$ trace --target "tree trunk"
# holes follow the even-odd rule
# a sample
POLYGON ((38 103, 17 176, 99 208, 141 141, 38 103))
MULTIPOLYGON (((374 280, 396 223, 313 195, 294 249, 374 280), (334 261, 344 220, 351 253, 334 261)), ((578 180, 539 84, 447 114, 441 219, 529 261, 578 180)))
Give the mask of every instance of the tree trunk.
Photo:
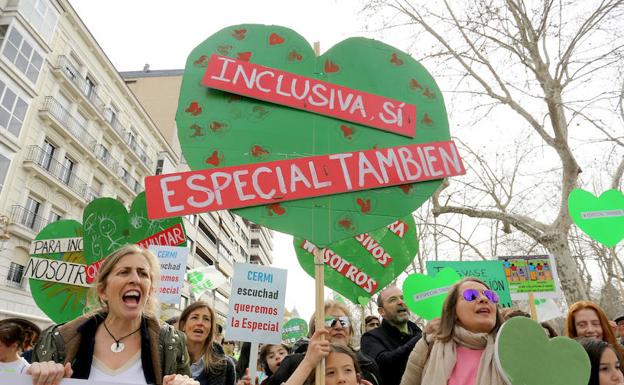
POLYGON ((567 231, 558 231, 557 233, 541 241, 542 245, 555 257, 557 270, 562 291, 569 306, 578 301, 589 299, 589 293, 575 262, 569 247, 567 236, 567 231))

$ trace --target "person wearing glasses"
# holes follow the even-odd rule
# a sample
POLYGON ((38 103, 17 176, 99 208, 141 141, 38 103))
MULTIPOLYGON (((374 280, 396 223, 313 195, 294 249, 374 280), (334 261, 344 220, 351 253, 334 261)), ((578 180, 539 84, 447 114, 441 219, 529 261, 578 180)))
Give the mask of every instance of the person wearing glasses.
POLYGON ((441 320, 437 332, 425 335, 416 345, 409 357, 406 369, 401 380, 401 385, 438 385, 473 384, 504 385, 505 383, 498 370, 494 357, 496 333, 504 321, 497 307, 499 300, 497 294, 493 291, 481 280, 469 277, 463 279, 452 286, 444 302, 441 320))
POLYGON ((404 300, 402 291, 396 286, 389 286, 380 292, 377 299, 378 311, 383 320, 380 326, 364 334, 361 339, 361 350, 375 361, 380 370, 384 385, 399 385, 410 353, 422 335, 421 329, 414 323, 409 320, 410 313, 404 300))
POLYGON ((330 344, 345 346, 355 353, 361 370, 363 379, 374 385, 383 385, 378 367, 372 359, 360 351, 356 352, 353 346, 353 323, 349 310, 341 303, 334 301, 327 301, 324 306, 325 312, 325 330, 316 330, 314 315, 311 317, 309 330, 310 344, 306 353, 295 353, 284 358, 277 370, 263 385, 280 385, 288 380, 298 367, 302 367, 299 372, 308 375, 312 373, 321 357, 319 351, 323 349, 328 355, 330 344))

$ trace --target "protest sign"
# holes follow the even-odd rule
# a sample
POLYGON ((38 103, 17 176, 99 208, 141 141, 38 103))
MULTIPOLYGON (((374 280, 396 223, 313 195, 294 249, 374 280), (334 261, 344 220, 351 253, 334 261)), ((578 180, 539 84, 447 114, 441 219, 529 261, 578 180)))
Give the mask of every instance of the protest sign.
POLYGON ((300 318, 292 318, 285 323, 283 327, 282 342, 291 345, 298 341, 298 340, 307 336, 308 334, 308 325, 306 321, 300 318))
POLYGON ((503 323, 496 338, 495 356, 496 364, 507 383, 513 385, 538 384, 561 385, 587 385, 589 381, 591 366, 588 355, 583 347, 577 342, 567 337, 556 337, 549 339, 541 325, 535 321, 524 317, 515 317, 503 323))
POLYGON ((174 304, 179 304, 181 297, 181 291, 184 285, 184 281, 186 270, 187 261, 189 249, 185 247, 151 245, 149 248, 158 258, 160 265, 161 275, 158 290, 158 298, 161 303, 174 304))
POLYGON ((493 290, 498 294, 500 307, 512 307, 512 301, 502 262, 497 260, 491 261, 427 261, 426 265, 428 276, 435 276, 437 272, 446 267, 450 267, 463 277, 472 277, 477 278, 483 281, 493 290))
POLYGON ((426 320, 431 320, 441 316, 443 304, 448 292, 452 286, 462 278, 459 274, 452 269, 447 267, 438 272, 435 276, 431 276, 420 274, 412 274, 407 277, 403 284, 403 292, 404 300, 409 309, 426 320))
POLYGON ((534 255, 530 256, 502 256, 497 259, 503 262, 503 267, 511 295, 512 300, 528 300, 530 293, 534 293, 536 297, 543 298, 560 298, 561 294, 555 261, 553 257, 548 255, 534 255))
POLYGON ((229 302, 228 314, 226 327, 229 340, 263 343, 279 344, 281 340, 284 309, 287 270, 252 264, 246 264, 238 263, 235 264, 231 295, 229 302))
POLYGON ((591 193, 579 188, 572 190, 568 198, 568 208, 570 216, 575 224, 592 239, 599 242, 608 247, 613 247, 619 243, 624 237, 624 195, 621 191, 613 189, 603 192, 600 197, 596 197, 591 193))
MULTIPOLYGON (((380 290, 401 274, 413 259, 418 249, 418 242, 416 234, 416 225, 413 218, 410 214, 384 227, 329 245, 323 252, 323 260, 325 267, 325 285, 356 304, 365 305, 374 293, 380 290)), ((313 242, 299 238, 294 238, 293 243, 299 262, 303 269, 312 276, 314 271, 314 252, 317 248, 313 242)))
POLYGON ((226 283, 228 278, 223 274, 214 266, 204 266, 187 271, 187 279, 190 284, 192 293, 195 299, 199 299, 204 292, 208 290, 213 290, 226 283))
POLYGON ((59 220, 48 225, 41 230, 31 245, 31 257, 25 269, 25 276, 29 277, 30 290, 37 306, 56 323, 67 322, 83 314, 86 303, 86 295, 106 257, 126 244, 137 243, 144 247, 153 244, 161 244, 174 246, 187 244, 181 218, 171 218, 153 221, 148 219, 144 192, 134 199, 129 213, 120 201, 110 198, 98 198, 89 203, 83 213, 83 224, 73 220, 59 220))
POLYGON ((245 24, 225 28, 206 39, 188 55, 181 87, 176 120, 182 151, 192 171, 188 173, 148 177, 146 183, 151 218, 237 207, 236 214, 261 225, 306 239, 321 247, 380 228, 416 209, 439 187, 443 178, 465 173, 461 159, 451 139, 442 95, 431 75, 409 55, 381 42, 363 38, 349 38, 318 56, 302 36, 285 27, 245 24))

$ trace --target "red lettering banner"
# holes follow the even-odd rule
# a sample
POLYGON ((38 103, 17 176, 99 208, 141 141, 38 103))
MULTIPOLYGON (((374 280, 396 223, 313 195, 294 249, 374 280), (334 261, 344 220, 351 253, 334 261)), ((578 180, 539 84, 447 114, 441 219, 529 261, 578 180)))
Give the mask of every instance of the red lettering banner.
POLYGON ((414 138, 416 132, 416 106, 392 99, 276 69, 218 55, 212 54, 202 81, 205 86, 253 98, 333 117, 414 138))
POLYGON ((350 152, 306 157, 269 162, 265 162, 169 174, 145 177, 148 218, 153 219, 219 210, 274 203, 279 202, 425 181, 465 174, 465 169, 453 141, 447 141, 350 152))

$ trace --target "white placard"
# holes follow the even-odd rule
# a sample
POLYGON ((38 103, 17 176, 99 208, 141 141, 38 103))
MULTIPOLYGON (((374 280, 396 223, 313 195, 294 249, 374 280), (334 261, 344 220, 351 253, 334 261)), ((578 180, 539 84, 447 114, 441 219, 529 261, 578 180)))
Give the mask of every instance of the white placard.
POLYGON ((24 277, 64 284, 88 287, 90 283, 87 276, 87 265, 77 264, 65 261, 43 258, 31 257, 28 262, 24 273, 24 277))
POLYGON ((227 334, 229 340, 277 344, 281 343, 287 274, 287 270, 252 264, 236 263, 234 269, 234 273, 227 322, 227 334))
POLYGON ((185 247, 150 245, 149 250, 153 252, 159 260, 161 272, 160 283, 158 290, 158 298, 161 303, 174 304, 180 303, 182 289, 184 285, 184 280, 189 249, 185 247))
MULTIPOLYGON (((13 385, 32 385, 32 380, 31 376, 27 375, 19 374, 6 374, 0 373, 0 384, 13 385)), ((61 380, 60 385, 121 385, 116 382, 112 382, 104 381, 106 382, 88 380, 74 379, 67 378, 61 380)))
POLYGON ((83 250, 83 237, 76 237, 74 238, 48 239, 46 240, 32 240, 29 253, 32 255, 35 254, 63 253, 68 252, 78 252, 83 250))

